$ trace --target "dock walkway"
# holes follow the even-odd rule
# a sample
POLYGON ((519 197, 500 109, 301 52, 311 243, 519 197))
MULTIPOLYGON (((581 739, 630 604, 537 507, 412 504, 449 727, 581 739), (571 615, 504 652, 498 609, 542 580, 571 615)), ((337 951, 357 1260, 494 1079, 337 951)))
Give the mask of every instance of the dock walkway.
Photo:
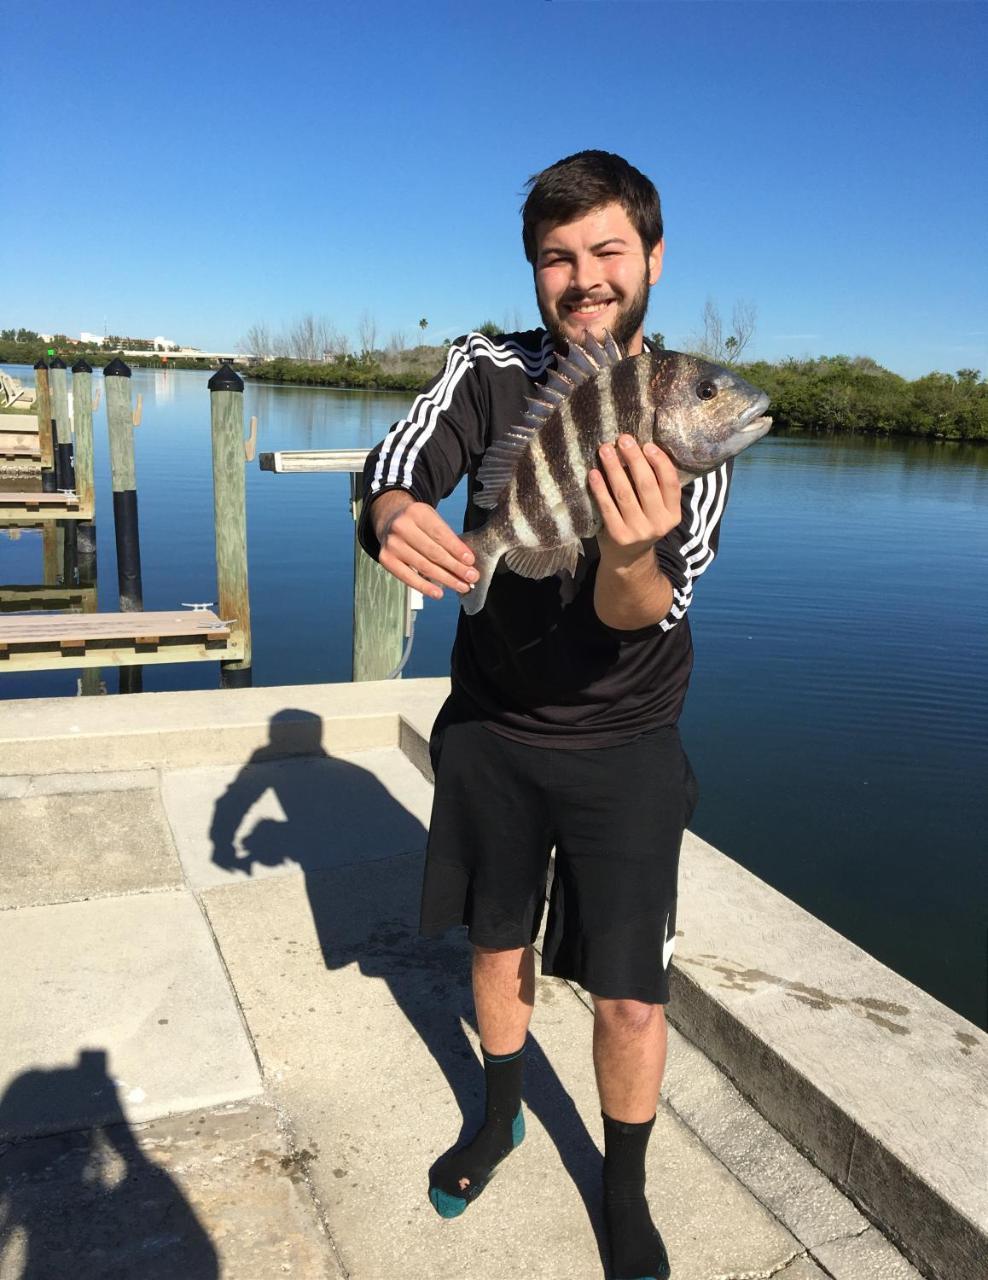
MULTIPOLYGON (((0 1280, 28 1274, 91 1280, 111 1273, 149 1280, 268 1280, 272 1277, 437 1280, 595 1280, 602 1275, 596 1203, 602 1135, 591 1060, 592 1015, 586 993, 560 980, 539 979, 526 1088, 527 1138, 463 1218, 441 1221, 426 1200, 426 1170, 481 1107, 482 1077, 462 938, 423 943, 414 933, 429 803, 427 736, 446 682, 410 681, 343 687, 336 698, 310 688, 7 703, 0 749, 0 951, 6 959, 0 1003, 0 1280)), ((715 1063, 671 1024, 663 1095, 649 1152, 649 1197, 670 1253, 674 1280, 913 1280, 920 1275, 840 1190, 752 1107, 715 1063)), ((670 1023, 689 1008, 682 977, 708 953, 693 894, 714 851, 690 836, 683 852, 683 918, 670 1023)))

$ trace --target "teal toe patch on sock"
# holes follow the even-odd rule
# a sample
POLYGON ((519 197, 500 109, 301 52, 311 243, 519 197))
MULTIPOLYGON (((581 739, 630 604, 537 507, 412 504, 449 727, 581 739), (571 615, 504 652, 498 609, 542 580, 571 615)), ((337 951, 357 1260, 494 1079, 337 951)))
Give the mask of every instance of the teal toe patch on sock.
POLYGON ((445 1219, 451 1219, 457 1217, 463 1213, 468 1205, 466 1199, 449 1195, 438 1187, 430 1187, 429 1196, 431 1203, 439 1215, 445 1219))
MULTIPOLYGON (((446 1220, 460 1216, 471 1202, 476 1199, 488 1184, 501 1160, 498 1160, 492 1167, 483 1170, 483 1175, 474 1183, 467 1187, 465 1196, 458 1196, 450 1193, 435 1185, 429 1186, 429 1199, 437 1213, 446 1220)), ((517 1147, 524 1139, 526 1130, 523 1109, 519 1108, 517 1115, 513 1118, 511 1130, 512 1143, 511 1150, 517 1147)), ((445 1180, 448 1185, 453 1185, 445 1175, 439 1180, 445 1180)), ((501 1156, 508 1154, 501 1147, 501 1156)))

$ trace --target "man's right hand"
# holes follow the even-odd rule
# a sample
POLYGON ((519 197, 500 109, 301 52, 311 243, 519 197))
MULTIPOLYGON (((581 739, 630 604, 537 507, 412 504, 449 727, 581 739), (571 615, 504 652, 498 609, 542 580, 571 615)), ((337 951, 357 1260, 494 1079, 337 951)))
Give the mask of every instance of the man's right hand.
POLYGON ((391 490, 373 499, 369 519, 380 546, 379 563, 403 583, 434 599, 442 598, 441 584, 464 594, 480 576, 473 567, 474 555, 431 505, 417 501, 407 490, 391 490))

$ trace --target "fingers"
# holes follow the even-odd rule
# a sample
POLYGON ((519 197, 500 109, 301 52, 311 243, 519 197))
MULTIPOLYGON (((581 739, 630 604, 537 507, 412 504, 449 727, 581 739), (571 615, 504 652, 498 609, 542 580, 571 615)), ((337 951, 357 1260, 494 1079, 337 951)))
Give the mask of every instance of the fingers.
POLYGON ((607 530, 617 541, 630 544, 657 540, 678 523, 681 517, 681 488, 676 467, 663 451, 649 441, 642 450, 631 436, 622 433, 615 447, 607 443, 600 448, 601 471, 590 471, 591 492, 598 503, 607 530))
POLYGON ((464 594, 479 576, 472 566, 473 554, 432 507, 422 503, 413 503, 403 508, 381 531, 381 549, 379 560, 382 566, 407 585, 434 599, 442 598, 442 585, 464 594))
POLYGON ((644 448, 644 452, 654 471, 667 510, 676 515, 677 524, 681 513, 681 496, 682 486, 677 468, 670 457, 656 445, 649 443, 644 448))

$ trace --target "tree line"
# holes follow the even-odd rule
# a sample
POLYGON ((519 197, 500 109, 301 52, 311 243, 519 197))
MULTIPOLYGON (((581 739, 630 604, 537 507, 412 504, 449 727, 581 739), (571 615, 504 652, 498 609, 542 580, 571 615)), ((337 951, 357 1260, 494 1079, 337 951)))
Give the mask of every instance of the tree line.
MULTIPOLYGON (((722 321, 716 305, 707 301, 700 329, 683 342, 688 350, 734 368, 769 394, 775 431, 917 436, 950 440, 988 441, 988 384, 978 369, 964 368, 952 373, 932 372, 913 380, 904 379, 866 356, 834 355, 774 362, 741 360, 755 330, 755 310, 748 302, 735 304, 729 326, 722 321)), ((449 343, 411 346, 406 336, 395 332, 384 345, 377 345, 377 325, 367 312, 361 317, 356 345, 318 316, 305 315, 279 336, 262 325, 253 326, 240 342, 240 350, 267 357, 244 371, 246 377, 266 381, 341 388, 418 392, 442 368, 449 343)), ((106 360, 107 350, 43 341, 30 330, 0 329, 0 362, 34 364, 52 345, 69 365, 81 355, 95 366, 106 360)), ((148 351, 147 357, 128 357, 129 363, 160 366, 160 356, 148 351)), ((503 329, 488 319, 476 328, 494 338, 503 329)), ((655 347, 665 347, 664 335, 656 331, 648 336, 655 347)), ((169 356, 168 367, 180 367, 184 362, 169 356)), ((424 336, 429 321, 424 316, 418 326, 424 336)))

